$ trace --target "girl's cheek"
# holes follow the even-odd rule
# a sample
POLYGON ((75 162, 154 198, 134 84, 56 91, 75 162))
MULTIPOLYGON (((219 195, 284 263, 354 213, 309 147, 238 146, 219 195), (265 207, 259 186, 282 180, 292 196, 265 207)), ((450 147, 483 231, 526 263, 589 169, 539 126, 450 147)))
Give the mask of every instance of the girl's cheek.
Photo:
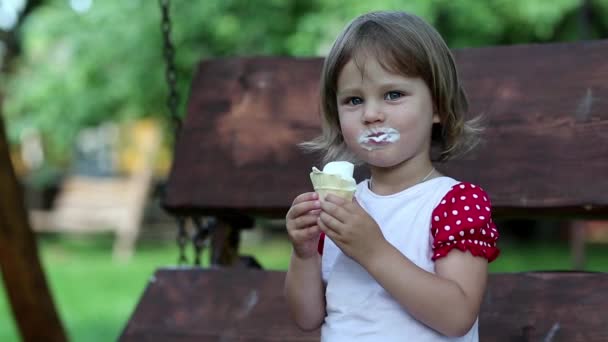
POLYGON ((348 123, 342 120, 340 122, 340 126, 342 134, 345 140, 351 137, 352 135, 352 129, 348 124, 348 123))

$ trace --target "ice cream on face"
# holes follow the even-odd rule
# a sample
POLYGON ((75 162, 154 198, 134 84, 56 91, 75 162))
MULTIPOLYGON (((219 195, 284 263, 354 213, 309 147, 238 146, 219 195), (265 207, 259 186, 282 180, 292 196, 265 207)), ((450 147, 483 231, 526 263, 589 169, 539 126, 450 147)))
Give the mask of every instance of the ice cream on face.
POLYGON ((343 198, 348 201, 351 201, 356 187, 356 183, 353 177, 354 166, 352 163, 344 161, 337 161, 326 164, 322 171, 313 166, 310 176, 313 186, 316 192, 319 193, 320 198, 322 201, 329 192, 343 198))
POLYGON ((400 139, 400 133, 396 130, 392 128, 388 127, 383 127, 379 128, 375 128, 366 130, 360 134, 358 139, 358 143, 365 149, 369 151, 382 148, 383 147, 393 143, 400 139))

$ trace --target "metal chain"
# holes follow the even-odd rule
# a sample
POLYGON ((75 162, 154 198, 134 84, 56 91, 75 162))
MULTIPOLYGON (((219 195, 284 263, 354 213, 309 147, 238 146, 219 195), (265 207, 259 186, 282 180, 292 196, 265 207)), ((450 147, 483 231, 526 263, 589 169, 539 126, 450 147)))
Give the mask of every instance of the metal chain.
POLYGON ((187 264, 188 262, 185 251, 187 243, 189 239, 188 234, 186 227, 186 218, 179 216, 181 217, 177 217, 178 225, 178 231, 177 242, 179 249, 179 253, 178 264, 181 265, 187 264))
POLYGON ((204 248, 205 243, 210 234, 211 230, 215 224, 215 218, 211 217, 207 218, 203 220, 200 216, 193 217, 193 221, 196 227, 196 232, 193 237, 193 244, 195 252, 194 259, 194 264, 197 266, 201 266, 201 255, 204 248))
MULTIPOLYGON (((171 39, 171 35, 170 0, 159 0, 161 15, 161 26, 163 45, 163 52, 165 63, 165 76, 167 84, 168 92, 166 104, 169 112, 174 135, 174 139, 176 139, 181 128, 181 119, 178 113, 179 96, 177 90, 177 74, 175 64, 175 49, 171 39)), ((188 263, 186 255, 186 248, 189 238, 186 228, 186 218, 181 216, 177 216, 178 226, 178 231, 177 242, 179 249, 179 255, 178 264, 181 265, 188 263)))
POLYGON ((178 113, 179 96, 177 90, 177 74, 175 64, 175 49, 171 37, 171 27, 172 25, 170 15, 170 0, 159 0, 162 18, 161 27, 163 38, 163 49, 166 69, 165 74, 168 87, 167 106, 169 110, 175 136, 176 138, 181 126, 181 119, 178 113))

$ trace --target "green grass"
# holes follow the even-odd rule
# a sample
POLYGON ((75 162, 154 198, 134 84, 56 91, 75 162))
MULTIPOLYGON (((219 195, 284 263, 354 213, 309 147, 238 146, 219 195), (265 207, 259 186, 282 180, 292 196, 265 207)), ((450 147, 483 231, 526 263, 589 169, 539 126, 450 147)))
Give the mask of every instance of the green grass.
MULTIPOLYGON (((505 242, 500 245, 501 249, 501 254, 494 262, 490 264, 490 272, 510 272, 563 270, 567 270, 571 269, 573 263, 571 258, 569 246, 565 243, 555 242, 535 243, 505 242)), ((585 271, 589 271, 608 272, 608 246, 599 244, 586 244, 586 262, 585 271)))
MULTIPOLYGON (((143 241, 139 243, 135 256, 128 262, 113 261, 111 257, 111 237, 99 235, 79 238, 61 236, 45 236, 38 241, 47 277, 62 320, 72 341, 112 341, 116 340, 133 311, 150 277, 156 268, 164 266, 175 266, 178 252, 173 242, 143 241)), ((502 255, 490 267, 491 272, 513 272, 533 270, 558 270, 569 269, 571 264, 568 246, 564 243, 529 244, 505 241, 502 246, 502 255)), ((287 268, 290 246, 281 236, 274 235, 259 239, 249 233, 243 239, 242 253, 254 255, 266 269, 283 270, 287 268)), ((4 293, 4 289, 0 281, 0 341, 18 341, 16 328, 4 293)), ((589 245, 587 251, 588 270, 608 272, 608 247, 601 245, 589 245)))
MULTIPOLYGON (((40 239, 39 246, 48 281, 61 317, 72 341, 111 341, 115 340, 142 293, 147 281, 157 267, 175 262, 177 253, 174 247, 161 244, 149 244, 141 246, 130 262, 113 262, 111 256, 112 242, 109 238, 96 236, 84 238, 48 238, 40 239)), ((16 341, 14 323, 3 319, 0 323, 0 341, 16 341)), ((0 317, 10 317, 4 295, 0 300, 0 317)))

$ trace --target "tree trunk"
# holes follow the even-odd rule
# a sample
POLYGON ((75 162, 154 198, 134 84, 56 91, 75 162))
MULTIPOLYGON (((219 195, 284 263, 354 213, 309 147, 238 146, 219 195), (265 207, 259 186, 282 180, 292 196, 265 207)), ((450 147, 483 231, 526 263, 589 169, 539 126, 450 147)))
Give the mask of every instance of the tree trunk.
POLYGON ((15 319, 23 341, 67 341, 66 335, 54 305, 39 258, 35 237, 28 221, 21 188, 18 182, 10 159, 9 148, 5 133, 5 128, 0 112, 0 266, 5 286, 15 319))

